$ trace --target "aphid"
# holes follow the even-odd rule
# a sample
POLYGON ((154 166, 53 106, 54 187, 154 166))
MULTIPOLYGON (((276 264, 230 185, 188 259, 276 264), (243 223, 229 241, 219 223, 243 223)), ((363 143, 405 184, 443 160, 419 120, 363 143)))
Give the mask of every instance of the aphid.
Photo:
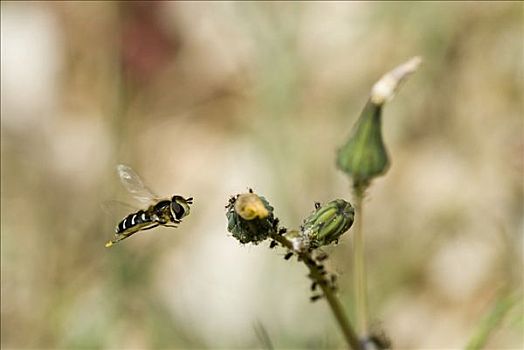
POLYGON ((183 218, 190 214, 190 206, 193 202, 193 197, 185 198, 179 195, 175 195, 167 199, 160 199, 152 193, 150 189, 146 187, 141 179, 129 166, 123 165, 118 165, 117 170, 120 180, 127 191, 138 201, 150 205, 145 209, 135 212, 128 215, 116 226, 114 239, 106 243, 106 247, 109 247, 116 243, 129 237, 137 232, 151 229, 160 226, 176 228, 183 218))
POLYGON ((392 344, 391 343, 390 339, 386 336, 384 332, 380 332, 379 334, 371 334, 368 339, 365 343, 369 343, 373 344, 376 348, 382 350, 391 349, 392 344))
POLYGON ((289 260, 293 255, 293 252, 288 252, 284 257, 285 260, 289 260))
POLYGON ((233 206, 235 202, 239 195, 235 195, 237 196, 231 196, 229 199, 228 203, 225 207, 226 209, 230 207, 231 206, 233 206))
POLYGON ((271 241, 269 248, 271 249, 275 247, 276 245, 277 247, 277 242, 273 240, 274 241, 271 241))
POLYGON ((337 279, 336 275, 332 274, 330 277, 330 281, 329 286, 330 287, 332 291, 336 292, 338 289, 337 283, 337 279))
POLYGON ((327 259, 328 257, 329 256, 325 253, 322 253, 320 254, 316 257, 316 259, 319 263, 320 262, 321 262, 327 259))
POLYGON ((317 287, 317 282, 312 282, 311 287, 310 286, 311 291, 315 291, 317 287))
POLYGON ((278 232, 279 235, 283 235, 287 232, 287 228, 280 228, 278 232))
POLYGON ((318 281, 319 285, 323 286, 327 286, 328 285, 328 281, 326 279, 324 275, 325 275, 325 273, 321 273, 322 277, 323 278, 318 281))
POLYGON ((331 280, 331 282, 333 285, 336 284, 337 280, 337 276, 334 274, 332 274, 330 278, 331 280))
POLYGON ((322 295, 314 295, 310 297, 310 301, 313 302, 314 302, 318 300, 324 296, 322 295))
POLYGON ((281 221, 277 218, 274 218, 273 225, 273 231, 278 232, 279 221, 281 221))

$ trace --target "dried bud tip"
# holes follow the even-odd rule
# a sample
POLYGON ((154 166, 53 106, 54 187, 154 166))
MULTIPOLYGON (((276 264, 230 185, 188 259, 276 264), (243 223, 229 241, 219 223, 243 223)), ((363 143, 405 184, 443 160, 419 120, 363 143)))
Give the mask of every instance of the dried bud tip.
POLYGON ((371 94, 371 101, 377 105, 381 105, 393 98, 401 83, 403 81, 410 75, 417 70, 422 61, 421 57, 417 56, 412 58, 408 61, 398 66, 389 72, 382 76, 382 78, 373 86, 371 94))

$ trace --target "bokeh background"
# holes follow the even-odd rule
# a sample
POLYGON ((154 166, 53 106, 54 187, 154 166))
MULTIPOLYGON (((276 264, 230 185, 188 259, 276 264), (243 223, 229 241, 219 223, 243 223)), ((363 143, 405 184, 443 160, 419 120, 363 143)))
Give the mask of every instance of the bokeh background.
MULTIPOLYGON (((374 83, 384 73, 415 54, 424 57, 424 64, 385 108, 383 133, 393 163, 388 173, 373 183, 366 200, 365 227, 372 326, 385 332, 397 349, 459 349, 465 346, 493 308, 510 299, 512 306, 492 332, 485 347, 492 349, 523 348, 522 287, 524 134, 523 113, 523 3, 389 3, 75 2, 1 2, 1 344, 4 349, 85 348, 132 349, 263 348, 263 328, 276 348, 299 349, 342 348, 343 340, 325 302, 309 303, 309 283, 304 266, 283 260, 284 251, 268 250, 266 242, 255 247, 239 245, 227 232, 224 207, 229 196, 252 188, 270 200, 284 225, 296 228, 313 208, 313 202, 351 197, 349 180, 335 166, 335 150, 344 143, 374 83), (176 193, 196 197, 192 213, 177 230, 161 229, 141 233, 108 250, 103 247, 122 215, 100 209, 109 199, 133 203, 120 184, 114 168, 120 163, 130 164, 156 192, 166 196, 176 193)), ((336 247, 329 248, 331 269, 339 274, 340 298, 352 319, 351 230, 336 247)))

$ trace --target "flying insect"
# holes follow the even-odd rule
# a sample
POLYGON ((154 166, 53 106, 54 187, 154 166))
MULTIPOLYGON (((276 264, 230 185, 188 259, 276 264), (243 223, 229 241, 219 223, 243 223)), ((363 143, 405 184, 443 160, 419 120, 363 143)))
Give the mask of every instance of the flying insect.
POLYGON ((170 198, 166 198, 162 199, 157 196, 147 187, 139 176, 131 167, 121 164, 117 166, 117 172, 121 182, 127 191, 139 202, 147 206, 146 209, 136 211, 128 215, 118 223, 115 229, 115 235, 113 239, 106 243, 105 247, 110 247, 114 244, 123 240, 140 231, 148 230, 160 226, 177 228, 183 218, 190 214, 190 205, 193 204, 193 197, 185 198, 179 195, 175 195, 170 198))

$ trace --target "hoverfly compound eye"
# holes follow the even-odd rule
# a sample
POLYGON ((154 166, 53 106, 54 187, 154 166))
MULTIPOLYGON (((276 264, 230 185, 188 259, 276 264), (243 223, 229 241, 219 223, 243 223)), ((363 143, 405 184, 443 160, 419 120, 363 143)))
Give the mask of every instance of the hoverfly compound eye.
POLYGON ((176 201, 172 201, 171 205, 172 209, 173 212, 177 219, 181 219, 184 215, 185 211, 183 207, 178 203, 176 201))

